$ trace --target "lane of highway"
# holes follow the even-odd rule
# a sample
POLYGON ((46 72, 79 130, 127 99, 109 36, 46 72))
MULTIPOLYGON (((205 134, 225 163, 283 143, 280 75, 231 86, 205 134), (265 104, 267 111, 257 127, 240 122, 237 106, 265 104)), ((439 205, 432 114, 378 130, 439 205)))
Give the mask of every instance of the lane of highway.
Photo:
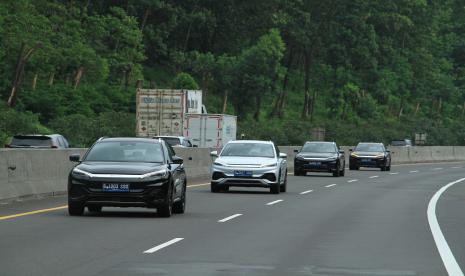
MULTIPOLYGON (((210 194, 208 186, 191 187, 188 192, 188 213, 167 219, 158 218, 152 210, 105 208, 102 214, 79 217, 68 217, 65 210, 57 210, 0 221, 0 247, 9 249, 0 251, 0 264, 5 275, 149 275, 166 272, 170 275, 343 275, 436 275, 444 275, 445 271, 428 227, 426 209, 429 199, 443 185, 464 176, 462 164, 425 165, 394 167, 392 173, 377 170, 347 171, 346 177, 336 178, 316 174, 304 177, 289 176, 288 193, 273 195, 264 190, 257 189, 249 190, 233 189, 230 193, 210 194), (154 252, 143 254, 151 248, 154 252), (225 222, 218 222, 229 217, 225 222), (410 173, 413 169, 419 172, 410 173)), ((465 189, 458 185, 453 192, 453 201, 449 202, 449 192, 444 197, 448 200, 438 202, 438 216, 440 224, 444 220, 445 236, 453 241, 451 246, 460 264, 465 264, 464 254, 457 247, 465 241, 458 231, 464 220, 450 215, 450 207, 458 214, 457 208, 465 195, 465 189)), ((22 203, 32 210, 53 207, 67 202, 65 196, 22 203)), ((13 204, 0 207, 1 215, 10 214, 12 210, 25 210, 13 204)))

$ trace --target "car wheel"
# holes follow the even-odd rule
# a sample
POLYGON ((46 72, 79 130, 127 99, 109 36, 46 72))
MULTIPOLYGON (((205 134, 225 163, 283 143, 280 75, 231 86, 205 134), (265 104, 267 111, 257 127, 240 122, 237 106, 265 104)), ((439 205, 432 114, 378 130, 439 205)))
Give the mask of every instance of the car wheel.
POLYGON ((382 166, 380 167, 381 171, 386 171, 386 166, 382 166))
POLYGON ((349 164, 349 170, 355 170, 356 169, 355 166, 349 164))
POLYGON ((333 177, 339 177, 340 175, 340 165, 338 164, 335 171, 333 173, 333 177))
POLYGON ((186 203, 186 185, 184 185, 183 190, 183 192, 181 196, 181 200, 173 204, 173 213, 180 214, 181 214, 185 213, 186 203))
POLYGON ((221 186, 221 191, 224 192, 229 192, 229 186, 223 186, 222 188, 221 186))
POLYGON ((344 165, 341 169, 340 176, 344 176, 345 174, 345 167, 344 165))
POLYGON ((286 192, 287 188, 287 170, 286 172, 284 182, 280 187, 280 192, 286 192))
POLYGON ((391 171, 391 165, 390 165, 386 167, 387 172, 388 171, 391 171))
POLYGON ((77 203, 75 203, 68 201, 68 212, 70 216, 82 216, 84 212, 84 205, 77 203))
POLYGON ((303 174, 299 171, 300 170, 295 169, 294 170, 294 176, 299 176, 303 174))
POLYGON ((90 212, 101 212, 102 210, 102 206, 89 206, 87 207, 90 212))
POLYGON ((279 182, 275 184, 273 184, 270 188, 270 192, 273 194, 279 194, 280 192, 280 184, 279 182))
POLYGON ((217 184, 213 182, 211 182, 211 192, 214 193, 218 193, 220 190, 217 184))
POLYGON ((160 207, 157 211, 160 217, 169 217, 172 215, 173 209, 173 200, 172 195, 173 197, 172 187, 170 187, 170 191, 168 193, 166 203, 161 206, 160 207))

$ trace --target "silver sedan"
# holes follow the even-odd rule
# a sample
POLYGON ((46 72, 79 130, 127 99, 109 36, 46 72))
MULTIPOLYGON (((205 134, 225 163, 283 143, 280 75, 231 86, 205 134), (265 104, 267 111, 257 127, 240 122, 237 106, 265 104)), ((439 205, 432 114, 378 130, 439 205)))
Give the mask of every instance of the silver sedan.
POLYGON ((210 152, 213 157, 217 157, 212 166, 211 192, 228 191, 230 186, 241 187, 258 187, 269 188, 271 193, 277 194, 281 192, 286 192, 287 180, 287 155, 279 152, 278 148, 272 141, 240 140, 238 141, 229 141, 223 148, 219 155, 217 151, 210 152))

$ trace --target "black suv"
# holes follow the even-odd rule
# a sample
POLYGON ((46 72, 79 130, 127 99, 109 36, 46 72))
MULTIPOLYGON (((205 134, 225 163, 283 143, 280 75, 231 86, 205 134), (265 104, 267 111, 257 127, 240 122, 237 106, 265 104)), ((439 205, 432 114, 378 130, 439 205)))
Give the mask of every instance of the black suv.
POLYGON ((89 149, 81 160, 79 155, 70 155, 70 161, 79 162, 70 172, 68 183, 68 209, 70 215, 82 215, 86 206, 90 212, 100 212, 103 206, 126 207, 139 207, 156 208, 161 217, 170 217, 172 213, 184 213, 186 197, 186 176, 183 164, 183 159, 175 155, 174 150, 165 141, 141 138, 101 138, 89 149))
POLYGON ((379 168, 383 171, 390 171, 391 167, 391 156, 390 151, 386 149, 382 143, 359 143, 351 152, 349 162, 349 170, 359 170, 360 167, 364 167, 379 168))
POLYGON ((298 176, 301 175, 306 175, 306 172, 325 172, 332 173, 334 177, 345 176, 345 155, 343 150, 340 150, 335 142, 306 142, 300 151, 294 151, 298 152, 294 160, 294 175, 298 176))

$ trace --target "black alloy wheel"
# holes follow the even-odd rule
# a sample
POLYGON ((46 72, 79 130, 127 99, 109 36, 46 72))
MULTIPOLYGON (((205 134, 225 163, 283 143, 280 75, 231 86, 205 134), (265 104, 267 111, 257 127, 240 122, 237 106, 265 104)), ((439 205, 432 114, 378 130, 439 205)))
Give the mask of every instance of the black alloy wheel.
POLYGON ((287 188, 287 170, 284 177, 284 182, 281 186, 280 184, 280 192, 286 192, 287 188))
POLYGON ((169 189, 166 201, 157 211, 160 217, 169 217, 172 215, 173 211, 173 188, 172 185, 169 189))
POLYGON ((82 216, 84 212, 84 205, 78 203, 72 202, 68 200, 68 212, 70 216, 82 216))
POLYGON ((186 213, 185 212, 186 204, 186 184, 184 184, 183 187, 183 191, 181 196, 181 200, 173 204, 173 213, 180 214, 186 213))

